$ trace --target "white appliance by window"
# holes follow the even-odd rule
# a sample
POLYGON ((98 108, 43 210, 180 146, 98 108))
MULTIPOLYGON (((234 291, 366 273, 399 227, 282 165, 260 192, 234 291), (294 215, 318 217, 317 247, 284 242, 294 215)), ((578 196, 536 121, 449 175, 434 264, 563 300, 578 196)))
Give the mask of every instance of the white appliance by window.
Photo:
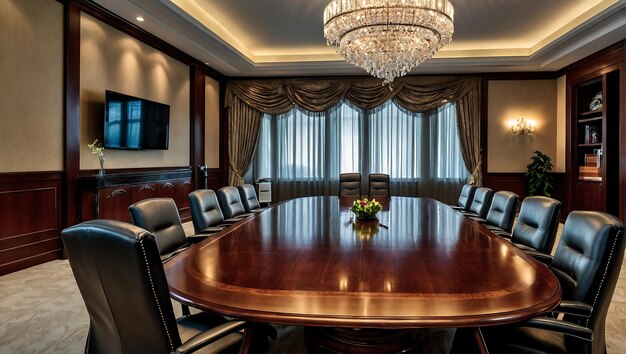
POLYGON ((272 194, 271 183, 269 180, 265 179, 259 179, 257 181, 258 199, 259 203, 270 203, 272 194))

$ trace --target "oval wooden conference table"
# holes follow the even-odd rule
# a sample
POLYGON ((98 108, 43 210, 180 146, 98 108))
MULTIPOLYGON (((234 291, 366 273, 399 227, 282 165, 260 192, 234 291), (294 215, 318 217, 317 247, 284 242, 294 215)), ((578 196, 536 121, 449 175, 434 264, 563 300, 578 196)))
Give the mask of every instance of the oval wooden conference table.
POLYGON ((549 270, 509 242, 490 232, 483 226, 436 200, 425 198, 393 197, 383 203, 386 207, 378 215, 379 221, 353 221, 349 206, 353 202, 333 197, 306 197, 279 203, 185 251, 164 264, 172 298, 197 308, 252 321, 308 326, 307 342, 317 342, 318 347, 340 352, 347 351, 352 343, 366 351, 400 351, 411 342, 409 329, 445 327, 473 327, 480 347, 480 327, 516 322, 552 309, 559 303, 561 295, 559 283, 549 270), (406 329, 392 331, 379 329, 406 329))

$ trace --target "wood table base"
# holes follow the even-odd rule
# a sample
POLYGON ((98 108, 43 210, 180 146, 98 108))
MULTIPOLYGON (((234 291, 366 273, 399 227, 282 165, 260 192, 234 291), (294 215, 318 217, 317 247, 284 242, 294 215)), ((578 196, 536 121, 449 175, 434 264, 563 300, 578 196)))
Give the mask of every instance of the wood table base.
POLYGON ((390 354, 401 353, 411 353, 416 352, 416 344, 419 338, 423 335, 424 331, 416 329, 388 330, 382 329, 361 329, 339 328, 313 327, 307 327, 305 330, 305 338, 309 353, 321 353, 326 354, 333 353, 349 353, 353 354, 386 353, 390 354))

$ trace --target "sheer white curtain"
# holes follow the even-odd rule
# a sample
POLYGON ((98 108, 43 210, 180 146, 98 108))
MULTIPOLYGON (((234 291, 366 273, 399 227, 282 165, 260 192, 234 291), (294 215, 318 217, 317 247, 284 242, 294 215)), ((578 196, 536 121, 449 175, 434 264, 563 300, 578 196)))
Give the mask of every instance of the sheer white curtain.
POLYGON ((267 114, 262 117, 260 136, 254 161, 254 178, 268 177, 272 179, 273 195, 273 200, 283 200, 299 196, 316 195, 334 195, 339 183, 331 179, 331 171, 337 171, 336 167, 332 166, 335 162, 330 157, 329 135, 326 114, 306 111, 299 109, 294 109, 288 113, 272 116, 267 114))
POLYGON ((263 115, 260 136, 252 171, 252 178, 269 177, 273 181, 274 201, 309 195, 337 195, 339 173, 361 172, 364 190, 367 191, 367 176, 371 173, 385 173, 390 175, 392 195, 404 195, 432 197, 448 203, 455 201, 462 186, 469 176, 462 159, 457 129, 455 104, 450 103, 428 113, 411 113, 390 101, 373 110, 364 111, 354 107, 347 102, 342 102, 326 112, 318 113, 296 109, 281 115, 263 115))
POLYGON ((423 133, 426 129, 426 121, 421 114, 415 114, 399 108, 395 103, 389 101, 370 112, 367 120, 368 125, 369 145, 366 151, 369 157, 369 164, 368 173, 382 173, 390 175, 391 190, 393 194, 414 196, 418 195, 418 181, 424 176, 422 163, 427 159, 428 141, 423 139, 423 133))
POLYGON ((342 102, 334 107, 328 112, 328 116, 331 127, 331 158, 340 160, 336 163, 340 170, 332 170, 331 178, 338 180, 340 173, 344 173, 361 172, 363 154, 362 154, 363 120, 364 112, 346 102, 342 102))
POLYGON ((409 112, 390 101, 372 110, 368 116, 368 142, 369 164, 368 173, 382 173, 389 174, 392 194, 429 197, 452 203, 458 196, 458 192, 469 176, 463 163, 457 129, 455 103, 450 103, 430 112, 422 113, 409 112))

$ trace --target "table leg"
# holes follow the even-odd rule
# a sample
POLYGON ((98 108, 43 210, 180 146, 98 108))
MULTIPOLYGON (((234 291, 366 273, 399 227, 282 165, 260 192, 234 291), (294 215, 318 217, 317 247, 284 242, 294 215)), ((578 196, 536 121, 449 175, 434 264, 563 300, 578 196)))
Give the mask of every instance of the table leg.
POLYGON ((360 354, 383 353, 396 353, 415 352, 417 340, 423 334, 423 330, 417 329, 364 329, 313 327, 305 327, 305 339, 309 353, 317 353, 332 354, 341 353, 360 354))
POLYGON ((481 331, 479 327, 474 327, 473 330, 474 335, 477 345, 480 354, 489 354, 489 352, 487 348, 481 331))
POLYGON ((253 339, 254 334, 255 336, 256 328, 253 326, 249 326, 251 327, 248 327, 244 330, 242 342, 240 346, 240 349, 238 354, 248 354, 251 350, 253 339))

